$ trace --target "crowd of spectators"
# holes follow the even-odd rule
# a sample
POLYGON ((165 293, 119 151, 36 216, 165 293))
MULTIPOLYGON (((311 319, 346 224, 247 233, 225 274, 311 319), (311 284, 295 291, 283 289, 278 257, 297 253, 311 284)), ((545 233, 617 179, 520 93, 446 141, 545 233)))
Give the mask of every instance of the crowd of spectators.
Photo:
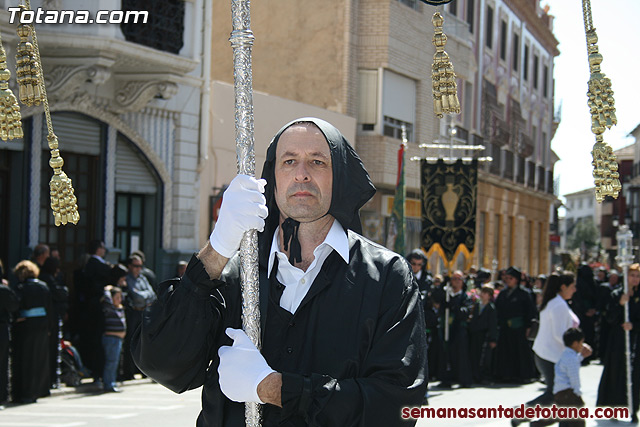
POLYGON ((576 272, 558 271, 534 277, 514 266, 493 273, 484 269, 452 272, 450 276, 432 275, 427 268, 427 259, 419 248, 407 255, 423 298, 428 345, 428 374, 431 390, 494 384, 524 384, 539 380, 546 384, 545 392, 525 404, 551 405, 554 401, 554 368, 566 348, 562 337, 567 330, 578 328, 585 337, 580 356, 583 365, 595 362, 605 365, 598 392, 598 406, 626 406, 624 359, 624 331, 629 330, 631 334, 631 358, 638 367, 633 369, 633 418, 636 419, 640 389, 640 362, 638 340, 640 325, 640 296, 637 290, 640 279, 640 265, 634 264, 629 269, 629 293, 624 292, 621 274, 617 270, 581 264, 576 272), (624 323, 623 306, 629 302, 630 322, 624 323))
MULTIPOLYGON (((141 251, 133 251, 123 263, 111 264, 105 260, 107 250, 103 241, 95 240, 88 244, 87 252, 78 263, 71 277, 66 277, 62 272, 59 252, 42 243, 35 247, 29 260, 22 260, 10 271, 5 270, 0 260, 0 383, 0 410, 6 402, 32 403, 64 384, 78 386, 83 378, 108 392, 120 392, 116 383, 132 379, 141 374, 133 362, 129 350, 131 333, 141 322, 143 310, 155 301, 157 280, 154 272, 145 265, 145 254, 141 251)), ((183 261, 175 268, 178 275, 184 272, 183 261)))

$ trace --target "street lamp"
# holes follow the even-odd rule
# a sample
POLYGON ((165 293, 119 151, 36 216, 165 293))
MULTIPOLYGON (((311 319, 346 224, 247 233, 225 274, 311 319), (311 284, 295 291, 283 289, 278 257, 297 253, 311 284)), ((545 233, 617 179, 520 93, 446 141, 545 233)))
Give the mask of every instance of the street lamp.
MULTIPOLYGON (((632 244, 633 235, 627 224, 620 225, 616 235, 618 250, 618 254, 615 261, 623 268, 624 280, 625 294, 629 294, 628 273, 629 267, 634 260, 632 244)), ((625 333, 626 378, 627 382, 627 401, 630 415, 632 412, 632 398, 631 375, 630 333, 627 329, 625 333)), ((624 323, 629 322, 629 304, 627 300, 624 306, 624 323)))

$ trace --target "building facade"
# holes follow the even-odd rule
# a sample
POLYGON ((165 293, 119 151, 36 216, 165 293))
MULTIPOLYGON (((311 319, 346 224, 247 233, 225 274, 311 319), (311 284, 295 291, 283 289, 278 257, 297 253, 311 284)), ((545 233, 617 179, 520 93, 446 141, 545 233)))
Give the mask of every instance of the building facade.
MULTIPOLYGON (((25 139, 0 144, 0 258, 9 267, 28 256, 36 244, 45 243, 60 250, 64 270, 70 278, 90 239, 105 240, 111 262, 125 259, 131 251, 138 249, 145 251, 148 265, 163 279, 174 274, 177 260, 187 258, 200 243, 196 238, 199 206, 197 170, 201 155, 199 148, 201 112, 204 96, 203 82, 208 78, 208 69, 203 68, 209 45, 205 36, 205 10, 211 11, 204 0, 180 2, 161 0, 148 3, 149 21, 145 24, 36 24, 54 130, 59 139, 64 172, 72 179, 80 215, 79 224, 55 227, 49 205, 50 155, 46 140, 47 132, 42 106, 22 108, 25 139)), ((32 1, 32 8, 41 7, 46 10, 88 10, 93 18, 99 10, 126 12, 142 2, 107 0, 91 2, 68 0, 32 1)), ((18 42, 15 25, 9 25, 8 7, 17 6, 18 1, 0 1, 2 39, 14 77, 15 48, 18 42)), ((18 93, 13 79, 12 90, 18 93)))
POLYGON ((601 216, 604 211, 602 206, 596 202, 594 196, 595 188, 593 187, 587 189, 564 195, 565 201, 565 215, 562 222, 561 233, 561 249, 565 250, 569 249, 569 242, 577 226, 582 222, 589 221, 596 227, 598 236, 600 234, 601 216))
MULTIPOLYGON (((402 125, 407 129, 409 142, 405 169, 407 190, 407 251, 420 245, 421 218, 419 162, 409 162, 409 158, 444 154, 419 149, 421 143, 448 142, 454 132, 456 144, 484 145, 486 150, 475 155, 493 157, 493 161, 482 166, 479 173, 476 245, 471 262, 478 266, 503 268, 514 264, 534 274, 548 273, 550 219, 555 208, 553 165, 557 158, 549 146, 557 125, 553 105, 553 59, 559 52, 552 31, 552 17, 539 7, 539 0, 458 0, 438 9, 415 0, 326 0, 321 6, 310 0, 294 1, 266 0, 252 3, 252 29, 256 37, 253 53, 253 79, 255 89, 268 95, 296 101, 355 119, 355 140, 351 140, 369 172, 379 192, 361 211, 365 235, 381 244, 385 243, 397 175, 397 156, 402 125), (451 118, 437 119, 433 112, 431 69, 434 51, 432 15, 437 9, 441 11, 448 40, 446 48, 455 68, 462 113, 451 118)), ((213 8, 213 49, 212 80, 232 83, 232 54, 227 41, 231 30, 229 4, 215 1, 213 8)), ((438 261, 434 258, 431 269, 438 270, 438 261)))

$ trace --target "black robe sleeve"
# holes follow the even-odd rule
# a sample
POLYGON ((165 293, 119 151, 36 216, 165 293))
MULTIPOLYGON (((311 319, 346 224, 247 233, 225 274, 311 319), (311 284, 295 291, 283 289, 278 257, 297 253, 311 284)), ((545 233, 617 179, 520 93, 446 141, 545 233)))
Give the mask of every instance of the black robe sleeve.
POLYGON ((224 299, 218 289, 224 282, 210 280, 204 267, 194 254, 182 279, 173 279, 159 285, 160 294, 158 300, 145 311, 142 325, 134 332, 131 345, 134 361, 141 371, 161 384, 175 392, 180 393, 203 385, 209 364, 213 357, 211 351, 216 350, 215 339, 220 333, 224 299))
POLYGON ((401 407, 420 406, 426 391, 423 372, 426 365, 426 339, 422 306, 419 291, 408 269, 402 267, 403 263, 397 262, 390 268, 387 278, 381 278, 386 284, 373 344, 364 361, 359 378, 337 379, 316 372, 308 376, 282 372, 282 398, 283 410, 281 415, 283 419, 291 415, 301 415, 308 425, 337 426, 369 426, 373 425, 402 426, 415 424, 401 419, 401 407))

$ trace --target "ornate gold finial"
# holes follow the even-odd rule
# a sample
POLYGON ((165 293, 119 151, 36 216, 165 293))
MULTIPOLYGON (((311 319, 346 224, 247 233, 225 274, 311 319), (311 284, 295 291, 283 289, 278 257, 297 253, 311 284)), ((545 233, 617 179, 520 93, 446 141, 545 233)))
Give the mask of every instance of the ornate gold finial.
POLYGON ((17 99, 9 87, 9 80, 11 76, 11 71, 7 68, 6 59, 6 53, 0 38, 0 138, 4 141, 23 137, 20 108, 17 99))
POLYGON ((617 198, 621 188, 619 177, 617 159, 611 147, 604 141, 603 133, 617 123, 613 94, 610 80, 601 72, 600 65, 603 59, 597 46, 598 38, 592 23, 590 0, 582 0, 590 74, 587 93, 589 110, 591 115, 591 130, 596 136, 596 142, 591 153, 595 188, 595 197, 598 202, 603 202, 606 196, 617 198))
MULTIPOLYGON (((56 226, 65 225, 69 223, 77 224, 79 217, 77 202, 71 180, 62 170, 64 163, 59 151, 58 140, 54 133, 44 81, 44 77, 28 81, 35 86, 26 85, 24 90, 29 90, 29 86, 34 89, 32 100, 37 100, 37 104, 42 100, 48 132, 47 139, 51 154, 50 165, 53 169, 54 175, 50 182, 50 200, 56 226)), ((28 24, 28 30, 23 30, 22 34, 31 33, 33 40, 32 51, 35 58, 29 76, 36 76, 43 77, 42 65, 35 28, 32 24, 28 24)), ((30 10, 30 0, 25 0, 26 6, 19 6, 25 10, 30 10)), ((21 45, 24 41, 19 28, 19 35, 22 40, 21 45)))
MULTIPOLYGON (((40 75, 34 45, 28 40, 32 33, 35 35, 35 29, 29 24, 20 24, 17 28, 17 34, 20 38, 20 42, 17 47, 16 62, 16 75, 19 86, 19 94, 20 100, 24 105, 31 106, 40 104, 42 96, 40 88, 40 75)), ((27 10, 27 6, 20 4, 21 13, 27 10)))
POLYGON ((434 112, 438 118, 442 118, 444 114, 460 114, 460 105, 457 94, 457 88, 456 77, 453 66, 448 55, 444 49, 447 41, 447 37, 443 32, 442 28, 444 20, 439 12, 435 12, 432 18, 432 22, 435 28, 432 41, 437 50, 434 56, 434 62, 432 68, 432 77, 434 105, 434 112))

